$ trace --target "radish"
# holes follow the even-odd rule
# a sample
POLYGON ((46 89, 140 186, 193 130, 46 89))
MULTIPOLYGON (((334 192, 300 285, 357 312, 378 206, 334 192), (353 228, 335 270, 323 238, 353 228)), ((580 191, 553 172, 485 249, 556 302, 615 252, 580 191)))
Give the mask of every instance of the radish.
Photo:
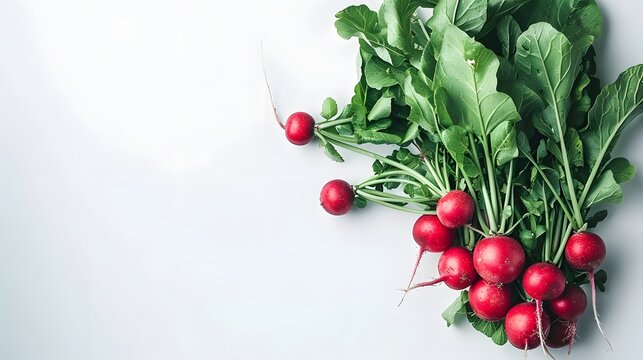
POLYGON ((545 341, 547 345, 552 348, 561 348, 568 345, 568 354, 570 354, 576 330, 576 321, 569 321, 558 319, 553 321, 550 327, 549 333, 545 341))
POLYGON ((492 283, 500 284, 513 282, 520 274, 525 263, 525 253, 520 243, 512 238, 504 236, 498 236, 494 237, 490 237, 480 240, 476 245, 473 253, 474 265, 480 277, 492 283))
POLYGON ((354 198, 354 191, 350 184, 342 180, 336 179, 330 181, 323 186, 320 195, 320 201, 321 205, 329 214, 336 215, 343 215, 349 212, 352 207, 354 198))
POLYGON ((493 284, 481 279, 471 286, 469 290, 469 303, 474 313, 480 318, 487 321, 497 321, 503 319, 511 307, 513 306, 515 297, 509 285, 503 285, 493 284))
POLYGON ((540 338, 540 342, 545 356, 549 355, 553 358, 548 350, 544 340, 546 336, 543 331, 540 319, 543 315, 542 304, 543 300, 550 300, 558 297, 565 291, 565 277, 563 273, 559 268, 552 264, 547 262, 539 262, 528 267, 523 276, 522 284, 525 291, 528 295, 535 299, 538 330, 538 334, 540 338))
POLYGON ((545 305, 549 312, 560 319, 552 324, 552 329, 549 336, 546 340, 547 345, 557 348, 568 345, 568 354, 571 353, 573 343, 576 331, 576 325, 577 319, 585 312, 587 305, 587 297, 585 293, 579 286, 572 284, 568 284, 562 294, 558 297, 545 303, 545 305), (551 343, 556 345, 549 345, 551 343))
POLYGON ((438 218, 446 227, 455 229, 467 224, 471 221, 475 208, 473 200, 471 196, 467 192, 459 190, 453 190, 441 197, 437 203, 436 210, 438 218))
MULTIPOLYGON (((456 238, 457 233, 455 230, 448 228, 441 223, 437 216, 433 215, 421 215, 416 221, 412 229, 413 238, 420 247, 416 261, 412 271, 411 277, 407 285, 406 289, 410 288, 420 263, 423 255, 426 251, 436 253, 444 251, 452 245, 456 238)), ((404 300, 405 294, 399 304, 404 300)))
POLYGON ((525 302, 516 305, 510 309, 505 318, 505 328, 508 340, 514 346, 520 349, 530 350, 540 345, 540 339, 538 331, 539 325, 544 331, 546 335, 548 335, 550 324, 550 320, 545 312, 540 318, 540 323, 538 320, 536 304, 529 302, 525 302))
POLYGON ((589 232, 578 232, 569 237, 564 249, 565 258, 568 264, 573 268, 580 271, 587 272, 590 284, 592 305, 595 321, 601 333, 611 350, 612 346, 602 328, 598 315, 596 303, 596 294, 594 274, 595 270, 602 264, 606 256, 606 247, 604 242, 601 237, 596 234, 589 232))
POLYGON ((406 292, 416 288, 434 285, 443 282, 450 288, 456 290, 462 290, 471 285, 478 277, 473 264, 472 253, 464 247, 452 247, 443 252, 438 263, 438 270, 440 277, 431 281, 417 284, 408 288, 406 292))
POLYGON ((306 145, 313 139, 315 127, 315 122, 312 116, 304 112, 295 112, 287 118, 284 128, 286 137, 292 144, 299 145, 306 145))

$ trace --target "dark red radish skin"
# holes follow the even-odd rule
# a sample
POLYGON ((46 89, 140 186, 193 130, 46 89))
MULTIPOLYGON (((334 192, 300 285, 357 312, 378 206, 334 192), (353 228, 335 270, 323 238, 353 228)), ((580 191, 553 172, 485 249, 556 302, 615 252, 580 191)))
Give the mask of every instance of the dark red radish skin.
POLYGON ((309 143, 314 136, 315 124, 314 118, 310 115, 304 112, 296 112, 289 116, 286 121, 284 128, 286 137, 292 144, 299 145, 304 145, 309 143))
POLYGON ((475 206, 472 197, 467 192, 459 190, 454 190, 447 193, 439 199, 436 208, 437 215, 442 224, 449 228, 455 229, 470 223, 475 210, 475 206))
POLYGON ((415 222, 412 230, 412 234, 415 241, 420 247, 412 272, 410 279, 405 290, 405 294, 400 302, 398 306, 403 302, 405 296, 412 284, 423 255, 426 251, 436 253, 447 250, 452 245, 456 238, 457 234, 456 230, 445 227, 440 221, 436 215, 422 215, 415 222))
POLYGON ((476 245, 473 253, 474 265, 480 277, 492 283, 501 284, 510 283, 517 279, 521 273, 525 263, 525 254, 523 249, 519 242, 512 238, 504 236, 498 236, 494 237, 490 237, 480 240, 476 245))
POLYGON ((560 296, 545 303, 545 307, 550 314, 563 320, 570 321, 575 321, 584 313, 587 307, 587 296, 582 288, 573 284, 568 284, 563 292, 560 296))
POLYGON ((440 277, 432 281, 420 283, 410 287, 407 291, 420 287, 431 286, 443 282, 450 288, 456 290, 461 290, 470 286, 474 281, 478 279, 478 275, 474 269, 472 255, 470 251, 463 247, 452 247, 443 252, 438 263, 438 270, 440 277))
POLYGON ((550 327, 549 333, 545 341, 547 346, 553 348, 560 348, 568 346, 568 353, 570 355, 573 344, 575 336, 576 330, 576 321, 570 321, 559 319, 555 319, 552 323, 550 327))
POLYGON ((481 279, 472 285, 469 291, 469 303, 474 313, 480 318, 487 321, 498 321, 504 318, 515 302, 515 295, 509 285, 501 285, 490 283, 481 279))
POLYGON ((526 293, 537 301, 551 300, 560 296, 565 291, 565 278, 563 272, 556 266, 547 262, 540 262, 530 265, 525 271, 523 277, 523 287, 526 293))
POLYGON ((573 268, 580 271, 587 272, 591 290, 591 299, 594 318, 598 328, 611 350, 612 346, 603 329, 599 320, 599 316, 597 311, 596 298, 596 290, 594 274, 596 269, 602 264, 606 256, 606 247, 604 242, 601 237, 596 234, 589 232, 579 232, 570 236, 567 241, 564 252, 567 263, 573 268))
POLYGON ((330 215, 343 215, 349 212, 352 207, 354 199, 354 192, 352 186, 344 180, 336 179, 330 181, 323 186, 320 195, 320 204, 330 215))
MULTIPOLYGON (((538 332, 538 324, 536 304, 532 302, 524 302, 516 305, 510 309, 505 318, 505 328, 508 340, 514 347, 527 350, 534 349, 540 345, 540 338, 538 332)), ((541 320, 541 326, 546 334, 548 335, 550 324, 550 320, 547 314, 543 313, 541 320)))
POLYGON ((413 237, 417 244, 425 251, 436 253, 442 252, 449 248, 453 243, 458 232, 445 226, 441 223, 437 216, 433 215, 423 215, 417 219, 413 227, 413 237))

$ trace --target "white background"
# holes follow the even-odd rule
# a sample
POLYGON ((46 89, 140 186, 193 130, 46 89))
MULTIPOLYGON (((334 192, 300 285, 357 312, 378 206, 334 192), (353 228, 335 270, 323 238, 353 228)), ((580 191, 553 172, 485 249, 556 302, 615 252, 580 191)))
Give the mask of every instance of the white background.
MULTIPOLYGON (((332 95, 345 104, 356 80, 356 42, 339 39, 333 28, 334 13, 354 1, 247 1, 240 3, 191 0, 2 0, 0 10, 0 359, 20 360, 79 359, 422 359, 437 358, 518 359, 523 354, 509 346, 497 347, 465 324, 446 329, 439 313, 457 296, 445 286, 414 292, 400 309, 396 305, 417 251, 409 232, 416 217, 372 206, 339 218, 326 215, 318 205, 318 191, 328 179, 342 178, 355 182, 369 175, 370 162, 346 153, 347 164, 330 163, 316 145, 298 148, 289 144, 271 117, 261 74, 260 39, 263 43, 268 72, 281 114, 302 111, 317 113, 324 97, 332 95)), ((589 316, 583 317, 574 359, 635 359, 639 353, 643 262, 643 230, 639 227, 643 216, 643 178, 639 175, 625 186, 626 200, 598 230, 608 243, 609 293, 599 295, 599 310, 616 351, 608 353, 589 316)), ((599 70, 603 80, 612 82, 620 71, 643 60, 641 13, 643 6, 639 0, 601 1, 606 26, 599 44, 599 70)), ((643 128, 638 120, 624 135, 615 153, 627 154, 636 166, 643 169, 643 128)), ((436 256, 426 256, 420 277, 435 276, 436 256)), ((530 357, 543 358, 537 350, 530 357)), ((367 1, 375 9, 379 1, 367 1)))

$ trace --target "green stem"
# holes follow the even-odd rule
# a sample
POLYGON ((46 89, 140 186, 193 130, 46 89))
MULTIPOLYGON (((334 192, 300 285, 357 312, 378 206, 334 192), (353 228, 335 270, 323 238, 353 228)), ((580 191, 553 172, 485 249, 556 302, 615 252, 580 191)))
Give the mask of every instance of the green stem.
POLYGON ((556 218, 555 229, 553 232, 553 236, 552 237, 550 246, 546 251, 547 258, 546 261, 548 261, 556 255, 552 253, 553 251, 554 250, 551 250, 556 248, 554 243, 562 236, 562 231, 563 231, 562 227, 563 219, 560 212, 556 214, 556 218))
POLYGON ((447 193, 446 192, 445 188, 435 170, 433 166, 426 158, 422 153, 421 155, 420 155, 427 168, 431 174, 431 175, 435 181, 436 185, 442 193, 438 194, 442 196, 447 193))
POLYGON ((548 203, 545 196, 543 199, 545 210, 546 237, 545 245, 544 250, 544 261, 548 262, 550 260, 551 244, 553 233, 553 228, 550 224, 550 216, 548 203))
POLYGON ((519 218, 517 222, 512 225, 513 226, 509 228, 506 234, 511 234, 515 229, 517 227, 522 223, 522 221, 530 215, 529 213, 525 213, 522 217, 519 218))
POLYGON ((509 205, 510 198, 513 193, 513 180, 514 164, 514 160, 510 160, 509 173, 507 179, 507 186, 504 203, 502 211, 502 216, 500 228, 500 233, 504 233, 505 228, 507 219, 504 215, 504 209, 508 207, 509 205))
POLYGON ((364 155, 395 167, 405 172, 409 176, 414 177, 414 178, 430 188, 434 188, 434 185, 426 178, 416 171, 404 165, 385 157, 355 146, 346 143, 342 141, 341 136, 321 130, 318 132, 323 136, 325 136, 330 143, 350 151, 364 155))
POLYGON ((561 208, 570 222, 574 223, 574 218, 571 213, 567 204, 562 199, 559 195, 559 191, 555 189, 549 180, 540 167, 533 158, 529 154, 522 151, 519 151, 529 160, 536 169, 539 174, 552 193, 555 198, 558 202, 561 208))
POLYGON ((317 129, 322 130, 331 127, 347 123, 350 123, 352 120, 352 118, 346 118, 342 119, 339 119, 326 121, 319 123, 316 127, 317 129))
MULTIPOLYGON (((403 171, 399 170, 392 170, 390 171, 386 171, 379 174, 375 174, 375 175, 371 177, 366 179, 357 185, 355 186, 359 187, 363 185, 362 184, 370 181, 384 178, 388 178, 392 176, 401 175, 407 175, 407 173, 403 171)), ((421 184, 417 183, 419 187, 421 184)))
POLYGON ((362 191, 369 194, 379 198, 380 200, 385 201, 397 202, 406 203, 418 203, 428 205, 429 201, 434 204, 435 200, 430 198, 424 197, 420 197, 414 198, 402 196, 397 195, 375 190, 369 189, 359 189, 362 191))
MULTIPOLYGON (((442 172, 446 190, 448 192, 451 190, 449 178, 448 173, 447 164, 446 151, 442 151, 442 172)), ((456 182, 457 180, 457 173, 456 175, 456 182)))
POLYGON ((326 140, 332 139, 336 141, 340 141, 346 143, 350 143, 355 144, 358 142, 354 138, 342 135, 332 133, 325 130, 319 129, 315 131, 322 137, 326 138, 326 140))
POLYGON ((559 265, 567 242, 571 234, 573 228, 573 224, 570 222, 567 227, 566 231, 565 232, 561 238, 560 245, 559 244, 558 250, 553 260, 553 263, 559 265))
POLYGON ((356 190, 356 194, 371 202, 387 207, 397 210, 403 211, 416 214, 428 214, 435 215, 436 213, 435 211, 431 211, 418 209, 409 208, 404 206, 395 205, 378 199, 362 190, 356 190))
POLYGON ((494 164, 491 158, 489 146, 486 138, 483 138, 481 142, 483 146, 483 150, 487 169, 487 173, 489 184, 489 191, 494 217, 496 217, 496 221, 498 220, 497 215, 499 214, 498 203, 498 192, 496 188, 496 178, 494 164))
POLYGON ((496 220, 489 196, 488 189, 482 170, 476 145, 472 135, 469 133, 469 140, 472 153, 476 164, 481 174, 480 176, 482 184, 482 192, 483 200, 487 217, 489 224, 489 232, 496 233, 497 229, 497 225, 496 220))
POLYGON ((419 187, 423 186, 419 183, 411 180, 400 178, 384 178, 382 179, 375 179, 363 182, 357 185, 356 188, 357 188, 361 189, 366 187, 369 186, 380 184, 391 183, 400 183, 409 184, 418 187, 419 187))

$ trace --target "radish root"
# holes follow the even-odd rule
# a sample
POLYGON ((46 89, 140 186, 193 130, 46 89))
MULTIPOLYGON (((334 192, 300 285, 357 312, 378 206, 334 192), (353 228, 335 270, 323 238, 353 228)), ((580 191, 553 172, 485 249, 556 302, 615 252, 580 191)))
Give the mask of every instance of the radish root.
POLYGON ((275 119, 279 125, 282 129, 286 129, 284 123, 280 120, 276 106, 274 100, 269 82, 267 77, 265 63, 263 48, 263 44, 261 42, 261 56, 263 73, 266 86, 268 91, 272 109, 275 119))
POLYGON ((590 282, 592 299, 592 305, 594 316, 595 321, 601 334, 608 345, 610 351, 613 351, 613 348, 608 338, 602 328, 597 310, 596 299, 596 293, 595 282, 594 271, 591 271, 587 274, 590 282))
POLYGON ((542 317, 542 301, 540 300, 536 300, 536 306, 537 324, 541 347, 546 358, 548 357, 554 360, 556 360, 556 359, 551 353, 545 343, 544 334, 543 336, 542 317))
POLYGON ((404 294, 401 299, 398 305, 398 307, 400 307, 404 300, 409 290, 411 290, 411 286, 415 276, 423 255, 425 251, 425 249, 421 247, 418 254, 414 267, 412 271, 411 277, 406 287, 406 289, 402 289, 403 292, 404 290, 404 294))

